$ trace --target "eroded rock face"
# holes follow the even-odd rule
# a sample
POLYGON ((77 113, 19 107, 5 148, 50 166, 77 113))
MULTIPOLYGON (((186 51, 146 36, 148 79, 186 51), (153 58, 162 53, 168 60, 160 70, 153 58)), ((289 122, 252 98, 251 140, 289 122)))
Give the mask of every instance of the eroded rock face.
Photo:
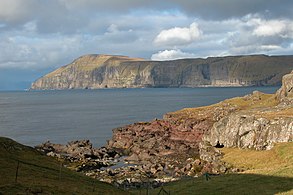
POLYGON ((131 58, 124 56, 102 55, 85 55, 75 60, 70 64, 62 67, 40 78, 32 84, 31 89, 83 89, 106 88, 129 88, 152 87, 193 87, 216 86, 257 86, 280 85, 282 76, 293 70, 293 56, 267 56, 263 55, 249 56, 221 57, 202 59, 187 59, 168 61, 148 61, 137 58, 131 58))
POLYGON ((205 135, 205 140, 210 142, 212 145, 216 145, 218 141, 226 147, 253 148, 258 150, 269 149, 273 147, 273 143, 282 142, 286 142, 293 141, 293 117, 278 117, 274 118, 258 116, 252 113, 241 112, 239 113, 234 113, 229 116, 222 119, 214 124, 209 134, 205 135))
POLYGON ((287 104, 292 104, 293 102, 293 70, 291 73, 284 76, 282 80, 282 87, 278 90, 277 95, 278 100, 287 104))

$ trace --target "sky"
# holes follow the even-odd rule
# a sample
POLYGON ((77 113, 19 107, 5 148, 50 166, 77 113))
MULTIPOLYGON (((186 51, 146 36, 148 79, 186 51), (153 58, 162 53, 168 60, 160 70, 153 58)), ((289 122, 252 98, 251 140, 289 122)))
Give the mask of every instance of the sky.
POLYGON ((118 0, 0 0, 0 90, 22 90, 30 87, 30 83, 45 74, 61 66, 68 64, 81 55, 90 54, 103 54, 124 55, 132 57, 139 57, 151 60, 167 60, 185 58, 203 58, 211 56, 243 55, 256 54, 279 55, 291 55, 293 51, 293 0, 118 0))

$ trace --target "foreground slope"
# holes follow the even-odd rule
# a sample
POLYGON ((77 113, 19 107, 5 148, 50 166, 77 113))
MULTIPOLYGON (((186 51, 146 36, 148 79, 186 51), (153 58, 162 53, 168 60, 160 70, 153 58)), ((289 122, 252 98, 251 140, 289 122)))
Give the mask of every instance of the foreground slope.
POLYGON ((110 185, 98 181, 61 167, 59 162, 54 159, 41 154, 34 149, 20 144, 10 139, 6 138, 0 137, 0 190, 0 194, 127 194, 124 191, 117 189, 110 185), (16 174, 18 163, 19 161, 18 175, 16 180, 16 174))
POLYGON ((131 58, 124 56, 102 55, 85 55, 73 61, 72 63, 62 67, 48 74, 37 80, 32 84, 31 89, 70 89, 105 88, 122 88, 127 87, 131 88, 148 87, 192 87, 215 86, 258 86, 279 85, 283 75, 289 73, 293 68, 293 56, 268 56, 264 55, 244 56, 212 57, 205 59, 185 59, 169 61, 148 61, 138 58, 131 58))

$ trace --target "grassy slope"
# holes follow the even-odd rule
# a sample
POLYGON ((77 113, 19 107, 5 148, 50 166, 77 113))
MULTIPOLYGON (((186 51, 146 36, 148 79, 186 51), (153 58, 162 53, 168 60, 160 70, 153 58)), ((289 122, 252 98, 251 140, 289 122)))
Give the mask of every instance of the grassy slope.
MULTIPOLYGON (((219 108, 223 108, 234 107, 235 111, 233 112, 240 111, 248 111, 253 112, 253 114, 257 115, 260 113, 257 111, 262 111, 261 114, 265 116, 265 114, 270 113, 267 109, 264 113, 262 108, 272 108, 280 103, 276 99, 275 95, 271 94, 260 94, 259 100, 254 100, 252 94, 251 98, 239 97, 228 99, 212 105, 200 107, 192 108, 187 108, 173 112, 168 113, 165 115, 172 115, 172 117, 183 121, 183 122, 188 119, 194 119, 201 120, 212 119, 217 112, 214 112, 219 108)), ((287 113, 293 109, 284 109, 274 110, 273 116, 279 116, 288 115, 292 116, 292 113, 287 113)))
POLYGON ((0 137, 0 194, 33 194, 39 192, 42 194, 128 194, 108 184, 100 182, 78 173, 69 170, 65 168, 62 168, 60 178, 60 163, 54 159, 41 154, 32 148, 20 144, 10 139, 0 137), (17 183, 15 182, 16 168, 19 160, 19 171, 17 183))
MULTIPOLYGON (((293 177, 293 141, 288 143, 281 143, 275 144, 275 147, 273 149, 265 151, 258 151, 246 149, 228 148, 224 148, 220 150, 225 154, 223 160, 235 166, 244 168, 246 170, 244 173, 260 174, 278 176, 293 177)), ((292 188, 293 190, 293 185, 292 188)))
MULTIPOLYGON (((232 164, 237 167, 241 167, 249 170, 239 174, 230 174, 219 176, 211 176, 211 180, 207 181, 203 177, 192 179, 187 179, 172 183, 165 186, 164 189, 171 192, 171 194, 236 194, 266 194, 270 195, 275 194, 293 194, 293 142, 278 144, 272 150, 268 151, 243 150, 239 149, 229 148, 221 149, 224 154, 224 160, 232 164)), ((151 190, 151 194, 158 194, 160 189, 151 190)), ((139 191, 134 191, 133 194, 139 194, 139 191)))
POLYGON ((63 66, 44 76, 48 78, 53 77, 57 75, 59 75, 63 72, 73 68, 81 72, 88 72, 92 71, 97 68, 102 66, 106 63, 109 66, 116 66, 123 62, 144 61, 144 59, 140 58, 132 58, 125 56, 102 55, 101 55, 86 55, 77 59, 71 63, 65 66, 63 66))

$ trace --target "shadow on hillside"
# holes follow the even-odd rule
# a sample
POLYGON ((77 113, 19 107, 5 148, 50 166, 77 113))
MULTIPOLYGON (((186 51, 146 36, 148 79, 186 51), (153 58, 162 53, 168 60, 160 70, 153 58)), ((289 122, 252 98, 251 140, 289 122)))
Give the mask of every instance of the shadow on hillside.
MULTIPOLYGON (((186 179, 169 184, 164 187, 172 193, 170 194, 239 194, 262 194, 271 195, 288 191, 293 190, 293 178, 287 177, 270 176, 253 174, 228 174, 230 175, 215 176, 211 176, 210 180, 206 181, 204 177, 193 179, 186 179)), ((158 189, 155 189, 152 194, 157 194, 158 189)))

